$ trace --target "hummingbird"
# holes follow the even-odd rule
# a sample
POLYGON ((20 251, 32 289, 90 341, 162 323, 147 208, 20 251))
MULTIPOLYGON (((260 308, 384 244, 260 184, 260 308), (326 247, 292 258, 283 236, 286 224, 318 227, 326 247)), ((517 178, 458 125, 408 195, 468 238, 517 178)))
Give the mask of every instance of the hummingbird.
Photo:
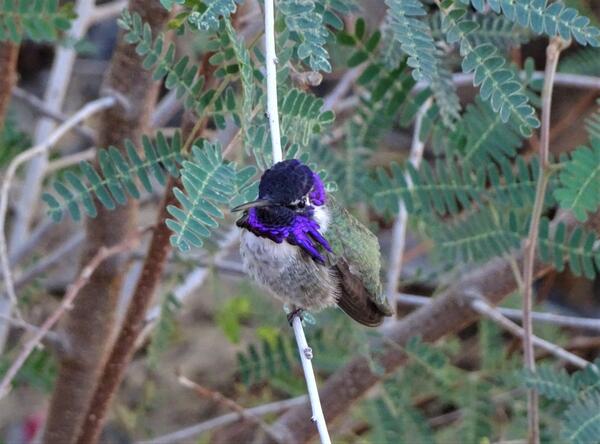
POLYGON ((289 310, 288 321, 305 311, 316 311, 336 305, 357 322, 372 327, 380 325, 384 317, 392 315, 392 310, 382 290, 380 279, 380 249, 376 236, 338 203, 332 195, 327 193, 319 175, 297 159, 289 159, 277 163, 263 173, 259 183, 258 199, 235 207, 231 211, 243 213, 236 223, 242 230, 240 251, 244 267, 250 276, 288 306, 289 310))

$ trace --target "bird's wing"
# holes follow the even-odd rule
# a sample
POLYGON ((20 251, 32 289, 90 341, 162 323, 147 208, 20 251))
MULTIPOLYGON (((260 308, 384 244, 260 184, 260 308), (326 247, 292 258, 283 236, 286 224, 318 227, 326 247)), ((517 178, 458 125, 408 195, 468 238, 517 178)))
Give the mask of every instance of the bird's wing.
POLYGON ((331 213, 331 220, 325 236, 331 245, 335 256, 331 259, 331 266, 340 279, 340 295, 337 302, 341 309, 358 322, 370 326, 380 325, 384 317, 394 314, 383 292, 380 279, 380 268, 381 270, 379 243, 375 235, 342 207, 333 198, 329 197, 328 206, 331 213))

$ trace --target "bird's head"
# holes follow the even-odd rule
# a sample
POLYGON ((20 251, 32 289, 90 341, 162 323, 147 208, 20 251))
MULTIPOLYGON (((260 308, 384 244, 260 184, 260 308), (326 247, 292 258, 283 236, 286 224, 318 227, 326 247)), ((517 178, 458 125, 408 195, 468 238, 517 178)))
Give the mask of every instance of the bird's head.
POLYGON ((293 245, 297 245, 309 254, 314 260, 323 263, 324 259, 318 247, 331 251, 330 245, 320 232, 321 228, 316 213, 324 208, 327 196, 324 186, 319 176, 308 167, 296 159, 292 159, 279 162, 269 169, 265 171, 260 180, 258 199, 235 207, 231 211, 243 211, 242 217, 237 221, 237 225, 252 232, 257 236, 264 237, 278 243, 285 241, 293 245))

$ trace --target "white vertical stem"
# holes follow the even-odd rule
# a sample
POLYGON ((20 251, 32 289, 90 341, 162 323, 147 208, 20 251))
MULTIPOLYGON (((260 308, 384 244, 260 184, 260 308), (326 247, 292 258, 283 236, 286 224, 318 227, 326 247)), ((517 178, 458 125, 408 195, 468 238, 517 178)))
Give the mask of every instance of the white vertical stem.
MULTIPOLYGON (((386 292, 389 300, 393 300, 393 296, 401 276, 402 265, 405 246, 406 230, 408 219, 408 214, 402 198, 399 202, 399 213, 393 226, 392 243, 390 253, 389 265, 387 273, 386 292)), ((421 107, 416 116, 410 153, 409 157, 409 161, 415 168, 419 167, 423 154, 425 144, 421 141, 420 136, 422 125, 422 121, 430 105, 430 100, 427 100, 421 107)), ((413 186, 410 176, 407 173, 405 178, 409 189, 413 186)))
POLYGON ((316 381, 311 362, 312 356, 312 351, 307 343, 303 329, 301 320, 299 316, 294 316, 292 323, 305 377, 312 410, 312 421, 316 423, 322 444, 329 444, 331 443, 325 419, 321 405, 316 381))
MULTIPOLYGON (((267 85, 267 110, 270 127, 272 145, 273 159, 274 163, 281 161, 283 157, 282 153, 279 120, 277 94, 276 61, 274 26, 274 0, 265 0, 265 37, 267 85)), ((300 317, 294 316, 292 323, 294 332, 307 385, 308 392, 312 410, 312 420, 316 423, 322 444, 327 444, 331 443, 320 400, 315 377, 311 361, 312 357, 312 351, 307 343, 300 317)))
MULTIPOLYGON (((26 241, 29 229, 41 188, 42 183, 48 163, 48 155, 44 153, 32 161, 27 167, 23 186, 15 207, 15 217, 10 236, 9 249, 12 251, 26 241)), ((72 69, 77 55, 75 49, 69 46, 59 46, 57 50, 49 76, 48 82, 44 97, 44 103, 47 108, 53 111, 61 111, 71 77, 72 69)), ((77 19, 73 23, 68 35, 75 40, 79 40, 84 36, 89 26, 89 19, 93 15, 95 0, 78 0, 76 8, 77 19)), ((37 123, 34 135, 34 145, 42 143, 54 129, 56 125, 54 120, 43 117, 37 123)))
POLYGON ((279 162, 283 159, 282 152, 278 109, 277 88, 277 61, 275 47, 274 24, 274 4, 273 0, 265 0, 265 37, 267 85, 267 111, 270 127, 273 156, 273 163, 279 162))

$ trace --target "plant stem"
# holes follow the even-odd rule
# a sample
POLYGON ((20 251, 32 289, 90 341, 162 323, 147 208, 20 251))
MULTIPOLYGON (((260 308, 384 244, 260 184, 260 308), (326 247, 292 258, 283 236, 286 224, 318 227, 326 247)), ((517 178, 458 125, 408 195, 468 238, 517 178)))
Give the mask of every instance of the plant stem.
POLYGON ((273 163, 279 162, 283 159, 282 150, 278 110, 277 87, 277 66, 276 68, 277 60, 275 48, 274 25, 274 4, 273 0, 265 0, 265 5, 264 9, 265 17, 265 47, 266 53, 265 62, 266 66, 267 100, 267 111, 270 127, 273 157, 273 163))
MULTIPOLYGON (((540 221, 544 206, 544 202, 548 183, 550 166, 549 155, 550 122, 553 87, 560 52, 565 46, 563 41, 559 38, 553 38, 547 48, 547 54, 544 87, 542 93, 542 113, 540 151, 540 167, 538 180, 528 236, 525 242, 523 265, 523 329, 524 365, 530 372, 535 372, 535 358, 533 346, 533 327, 532 318, 533 296, 533 279, 535 255, 540 221)), ((528 440, 530 444, 539 444, 539 413, 538 398, 536 390, 528 389, 528 440)))
MULTIPOLYGON (((387 273, 386 292, 388 299, 391 299, 396 290, 399 281, 401 277, 408 219, 408 213, 404 201, 400 198, 399 205, 399 212, 393 227, 392 242, 392 246, 390 252, 390 261, 387 273)), ((431 101, 429 98, 421 107, 416 116, 410 153, 408 161, 416 168, 418 168, 422 160, 425 143, 420 139, 419 135, 421 131, 422 121, 427 111, 431 105, 431 101)), ((412 179, 408 173, 404 175, 409 190, 413 188, 412 179)))
MULTIPOLYGON (((276 65, 277 61, 275 49, 274 20, 274 0, 265 0, 264 4, 265 22, 265 46, 266 52, 265 61, 266 65, 267 101, 267 112, 270 126, 273 163, 281 162, 283 156, 281 142, 277 95, 277 72, 276 65)), ((300 317, 294 316, 292 324, 306 381, 312 409, 312 420, 316 423, 322 444, 327 444, 331 443, 319 396, 316 380, 311 362, 312 356, 312 351, 307 343, 300 317)))

